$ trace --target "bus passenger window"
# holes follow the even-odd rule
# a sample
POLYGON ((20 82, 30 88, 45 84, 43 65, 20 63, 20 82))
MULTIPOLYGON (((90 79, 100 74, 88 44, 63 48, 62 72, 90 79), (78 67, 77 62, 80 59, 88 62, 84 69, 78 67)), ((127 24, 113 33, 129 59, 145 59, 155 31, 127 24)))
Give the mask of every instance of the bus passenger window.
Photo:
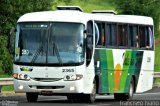
POLYGON ((96 40, 96 45, 100 46, 104 46, 105 44, 105 29, 104 31, 105 27, 105 25, 106 24, 102 23, 99 22, 95 24, 95 29, 96 35, 95 42, 96 40))
POLYGON ((97 24, 95 22, 95 45, 99 44, 98 43, 99 37, 99 29, 97 24))
POLYGON ((144 26, 140 26, 139 29, 139 34, 140 44, 140 48, 145 48, 146 46, 146 28, 144 26))
POLYGON ((153 47, 152 48, 153 44, 153 37, 152 28, 148 26, 146 26, 145 29, 145 48, 148 49, 152 49, 153 47))
POLYGON ((146 48, 149 49, 150 48, 149 39, 150 41, 149 34, 149 27, 146 27, 145 31, 146 29, 145 33, 146 31, 146 43, 145 41, 146 45, 146 48))
POLYGON ((134 25, 130 25, 129 28, 129 47, 134 47, 139 48, 139 43, 138 30, 138 26, 134 25))
POLYGON ((105 31, 106 35, 105 33, 106 39, 106 46, 117 46, 117 26, 118 25, 114 24, 107 23, 106 26, 105 31))
POLYGON ((118 25, 118 46, 122 46, 127 47, 128 43, 128 39, 127 30, 127 25, 118 25))
POLYGON ((136 38, 136 48, 139 48, 139 37, 137 33, 136 38))
POLYGON ((106 30, 106 34, 107 40, 106 38, 107 42, 107 46, 111 46, 112 45, 112 41, 111 30, 111 24, 107 24, 106 27, 105 32, 106 30))
POLYGON ((155 48, 152 46, 154 46, 154 42, 153 33, 153 28, 149 26, 148 28, 147 26, 147 33, 148 31, 147 36, 147 46, 148 44, 150 49, 151 49, 155 48))

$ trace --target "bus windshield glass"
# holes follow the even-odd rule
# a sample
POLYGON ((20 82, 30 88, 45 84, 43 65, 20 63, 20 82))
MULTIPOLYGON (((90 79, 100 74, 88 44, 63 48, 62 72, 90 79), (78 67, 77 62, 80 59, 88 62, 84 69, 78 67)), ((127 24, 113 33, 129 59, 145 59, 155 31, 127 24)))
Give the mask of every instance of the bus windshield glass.
POLYGON ((27 23, 19 23, 17 26, 16 38, 15 47, 15 58, 14 60, 15 64, 30 65, 52 65, 50 66, 59 65, 75 65, 82 64, 84 61, 84 32, 84 25, 79 23, 65 23, 59 22, 51 23, 47 22, 43 23, 35 22, 31 22, 27 23))

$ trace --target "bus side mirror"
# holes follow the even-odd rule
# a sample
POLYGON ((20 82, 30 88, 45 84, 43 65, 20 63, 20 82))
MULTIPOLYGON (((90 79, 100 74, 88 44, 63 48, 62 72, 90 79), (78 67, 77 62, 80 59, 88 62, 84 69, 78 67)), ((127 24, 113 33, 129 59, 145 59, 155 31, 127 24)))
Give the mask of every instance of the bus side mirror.
POLYGON ((86 36, 86 65, 87 67, 90 63, 92 59, 90 58, 92 58, 93 50, 93 35, 94 37, 93 28, 93 21, 88 21, 87 25, 86 36))
POLYGON ((91 21, 90 20, 87 24, 87 30, 85 31, 86 33, 86 43, 87 49, 88 49, 92 50, 93 48, 93 22, 91 21))
POLYGON ((93 36, 91 35, 87 35, 86 42, 87 49, 92 50, 93 46, 93 36))
POLYGON ((12 34, 17 31, 16 30, 15 28, 12 28, 8 34, 8 42, 7 47, 10 53, 13 53, 13 44, 12 39, 13 41, 12 37, 12 34))

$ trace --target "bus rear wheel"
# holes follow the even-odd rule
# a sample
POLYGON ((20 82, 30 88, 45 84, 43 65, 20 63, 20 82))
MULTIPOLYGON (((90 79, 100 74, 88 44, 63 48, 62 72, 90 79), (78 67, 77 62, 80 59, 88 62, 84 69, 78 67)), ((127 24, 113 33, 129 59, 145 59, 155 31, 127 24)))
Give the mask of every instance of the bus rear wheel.
POLYGON ((134 81, 132 77, 131 79, 129 88, 129 92, 127 93, 116 93, 114 94, 114 98, 117 100, 125 100, 123 101, 129 100, 133 98, 134 88, 134 81))
POLYGON ((125 97, 126 95, 126 100, 129 100, 133 98, 134 88, 134 81, 132 77, 131 79, 129 89, 129 93, 126 94, 125 97))
POLYGON ((28 93, 27 91, 26 95, 27 101, 30 102, 37 102, 38 97, 38 93, 28 93))

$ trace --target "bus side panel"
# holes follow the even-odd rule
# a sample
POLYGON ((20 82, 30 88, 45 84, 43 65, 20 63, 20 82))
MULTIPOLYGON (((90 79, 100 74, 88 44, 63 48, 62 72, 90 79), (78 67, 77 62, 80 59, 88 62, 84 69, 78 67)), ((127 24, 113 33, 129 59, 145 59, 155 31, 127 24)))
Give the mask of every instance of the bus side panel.
MULTIPOLYGON (((131 77, 134 77, 135 78, 134 82, 135 80, 135 84, 134 85, 136 90, 137 86, 137 85, 140 73, 142 63, 143 55, 143 51, 133 51, 131 52, 130 53, 130 63, 128 67, 128 76, 126 80, 125 89, 124 89, 126 93, 129 91, 129 88, 131 77)), ((124 61, 124 66, 126 64, 124 61)))
POLYGON ((153 80, 154 66, 154 51, 146 51, 148 50, 144 51, 143 59, 141 69, 140 75, 138 81, 138 83, 136 91, 137 93, 141 93, 149 90, 152 89, 153 84, 153 80))
MULTIPOLYGON (((128 92, 128 88, 131 76, 131 73, 133 73, 133 70, 129 70, 131 67, 130 62, 131 64, 132 56, 132 51, 126 51, 124 57, 123 68, 121 73, 121 77, 119 87, 117 92, 121 93, 128 92)), ((133 68, 134 70, 134 67, 133 68)))
POLYGON ((113 50, 101 49, 96 49, 95 56, 95 65, 96 73, 99 72, 99 93, 128 93, 129 89, 130 81, 132 74, 135 78, 135 86, 137 86, 137 84, 141 67, 142 62, 143 52, 141 51, 118 50, 118 49, 113 50), (99 65, 97 65, 97 63, 101 64, 99 65), (98 60, 99 62, 97 62, 98 60), (99 68, 97 67, 99 66, 99 68))
POLYGON ((94 55, 95 59, 94 58, 95 62, 95 70, 97 74, 98 72, 99 80, 99 93, 105 93, 112 92, 113 94, 114 90, 114 73, 113 69, 114 69, 113 57, 112 50, 100 49, 96 49, 95 52, 95 57, 94 55))
MULTIPOLYGON (((116 88, 114 93, 128 93, 129 91, 130 82, 133 75, 135 79, 135 89, 137 86, 137 84, 140 73, 142 63, 143 55, 143 51, 138 51, 126 50, 123 57, 123 61, 122 65, 123 63, 122 69, 120 68, 118 68, 122 70, 118 70, 116 69, 117 65, 116 66, 114 70, 115 70, 115 73, 119 72, 118 71, 122 71, 120 72, 119 73, 120 79, 119 78, 120 82, 119 80, 118 91, 116 88)), ((116 53, 119 53, 122 51, 120 49, 119 52, 116 53)), ((115 75, 115 81, 117 77, 115 75)), ((114 58, 117 58, 115 55, 114 58)), ((117 83, 116 80, 115 83, 117 83)), ((116 64, 118 64, 117 62, 116 64)))

